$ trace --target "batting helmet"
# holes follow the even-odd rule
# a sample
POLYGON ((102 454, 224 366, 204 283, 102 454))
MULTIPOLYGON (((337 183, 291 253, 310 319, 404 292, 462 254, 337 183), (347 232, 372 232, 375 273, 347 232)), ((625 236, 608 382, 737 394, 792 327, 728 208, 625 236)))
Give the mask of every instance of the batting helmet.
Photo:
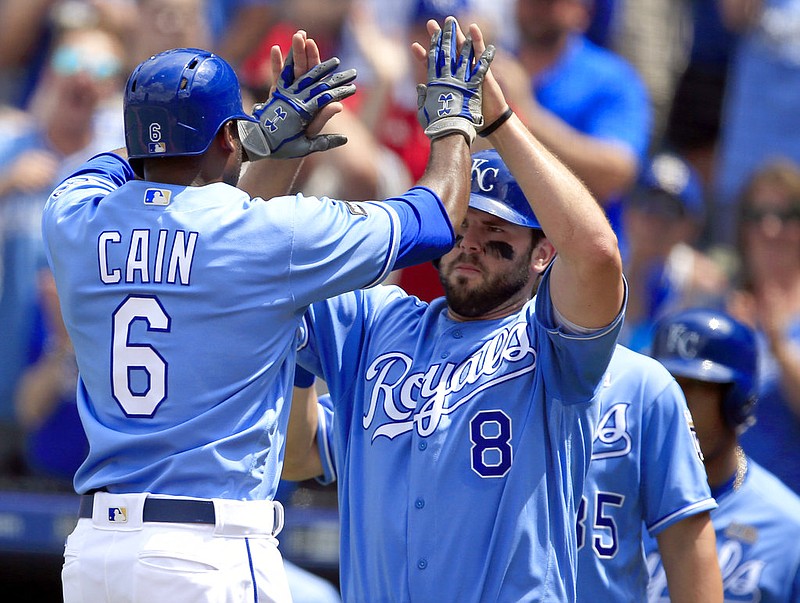
POLYGON ((137 160, 152 157, 164 157, 201 154, 206 151, 221 126, 229 120, 257 121, 243 111, 238 79, 232 67, 220 57, 204 50, 193 48, 178 48, 156 54, 137 66, 127 81, 124 98, 125 137, 129 159, 137 160))
POLYGON ((740 433, 755 423, 757 356, 756 340, 753 330, 724 312, 717 310, 697 308, 682 311, 664 318, 657 324, 652 351, 652 356, 659 361, 674 375, 712 383, 731 384, 723 400, 723 412, 728 424, 740 433))
POLYGON ((478 152, 472 155, 471 182, 471 190, 469 202, 469 207, 491 214, 513 224, 535 229, 542 229, 527 199, 509 170, 500 157, 496 150, 491 149, 478 152))

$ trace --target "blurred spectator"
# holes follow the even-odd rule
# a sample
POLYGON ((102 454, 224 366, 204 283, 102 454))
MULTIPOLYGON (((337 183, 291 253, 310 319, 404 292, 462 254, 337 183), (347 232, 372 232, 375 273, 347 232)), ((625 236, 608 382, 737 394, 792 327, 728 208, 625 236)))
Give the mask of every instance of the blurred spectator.
POLYGON ((182 47, 210 48, 212 43, 211 29, 204 7, 207 0, 139 0, 137 16, 126 33, 127 52, 126 57, 125 72, 129 73, 136 65, 153 55, 171 48, 182 47))
POLYGON ((685 67, 690 41, 691 24, 688 4, 693 0, 631 0, 619 2, 615 26, 610 47, 631 62, 647 86, 653 110, 653 123, 651 133, 652 149, 658 148, 662 136, 678 78, 685 67))
POLYGON ((79 418, 76 397, 78 371, 74 353, 60 313, 60 306, 52 273, 46 268, 39 273, 40 323, 33 331, 32 362, 22 373, 15 399, 16 417, 26 436, 23 456, 26 473, 55 480, 71 493, 74 473, 86 457, 89 446, 79 418))
POLYGON ((257 49, 265 34, 277 19, 277 0, 138 0, 136 13, 129 22, 125 31, 128 50, 126 61, 126 71, 130 71, 140 62, 154 54, 174 47, 195 47, 208 49, 220 55, 239 70, 247 57, 257 49))
POLYGON ((583 34, 590 21, 591 0, 516 0, 516 19, 520 34, 519 47, 516 59, 499 52, 492 65, 492 69, 506 92, 507 97, 522 120, 540 140, 576 173, 605 207, 625 253, 625 243, 620 221, 620 198, 635 182, 642 161, 646 158, 650 138, 651 110, 645 85, 633 67, 617 55, 590 42, 583 34))
POLYGON ((719 206, 712 222, 715 228, 713 238, 720 243, 731 245, 735 240, 734 207, 738 193, 750 176, 768 160, 782 155, 800 163, 800 113, 797 108, 800 91, 800 0, 720 0, 724 21, 732 30, 742 32, 732 61, 725 94, 716 185, 719 206))
POLYGON ((621 343, 637 351, 647 351, 652 338, 653 323, 666 314, 691 306, 722 307, 729 287, 727 275, 707 256, 694 246, 705 219, 704 200, 701 181, 690 165, 675 154, 663 152, 655 156, 643 172, 638 184, 624 201, 623 221, 628 243, 628 253, 624 263, 629 289, 629 296, 625 322, 620 338, 621 343))
POLYGON ((738 249, 741 255, 741 278, 737 292, 731 297, 730 308, 732 313, 758 329, 761 363, 760 369, 758 422, 742 438, 742 445, 754 459, 776 475, 796 492, 800 493, 800 167, 795 163, 785 160, 770 163, 755 173, 747 183, 741 196, 738 214, 738 249))
POLYGON ((719 136, 722 105, 729 63, 736 43, 736 35, 723 24, 719 8, 720 0, 691 0, 691 40, 686 68, 680 75, 671 105, 664 135, 665 143, 678 152, 697 170, 706 188, 713 185, 716 144, 719 136))
POLYGON ((591 13, 591 20, 589 25, 586 30, 586 36, 589 40, 598 45, 612 48, 617 32, 619 15, 621 6, 619 5, 624 4, 624 0, 592 0, 591 13))
POLYGON ((205 0, 205 10, 210 31, 210 44, 209 49, 223 57, 237 69, 250 53, 257 48, 265 33, 277 18, 277 5, 280 0, 205 0))
POLYGON ((13 398, 19 376, 31 355, 29 349, 37 296, 36 270, 45 265, 41 237, 41 212, 44 202, 58 182, 94 153, 122 146, 124 141, 119 102, 121 50, 115 38, 98 29, 66 31, 56 45, 37 88, 30 108, 25 114, 7 113, 0 122, 0 314, 3 318, 3 335, 0 340, 0 422, 13 420, 13 398))
POLYGON ((0 4, 0 103, 8 103, 20 108, 26 108, 39 79, 42 75, 48 59, 59 32, 68 29, 99 27, 118 34, 126 30, 136 15, 136 0, 7 0, 0 4))
POLYGON ((58 0, 8 0, 0 4, 0 103, 7 103, 21 108, 25 104, 31 85, 30 81, 34 79, 42 60, 40 55, 47 46, 46 42, 49 34, 49 14, 51 7, 58 0))
MULTIPOLYGON (((717 156, 717 149, 721 126, 721 115, 729 65, 737 39, 736 35, 723 24, 720 9, 720 0, 690 0, 691 20, 691 41, 687 63, 678 80, 667 118, 664 134, 664 144, 675 150, 693 166, 702 180, 710 216, 715 213, 716 198, 713 194, 717 156)), ((705 247, 713 243, 711 220, 707 220, 700 239, 705 247)))

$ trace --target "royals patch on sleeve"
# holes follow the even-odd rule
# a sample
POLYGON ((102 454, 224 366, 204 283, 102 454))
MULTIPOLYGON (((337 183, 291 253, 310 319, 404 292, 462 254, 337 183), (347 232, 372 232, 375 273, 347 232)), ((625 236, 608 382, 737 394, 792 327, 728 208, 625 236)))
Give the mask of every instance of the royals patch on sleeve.
POLYGON ((347 207, 349 212, 353 215, 357 215, 366 216, 367 212, 366 208, 364 204, 355 202, 347 201, 341 201, 347 207))

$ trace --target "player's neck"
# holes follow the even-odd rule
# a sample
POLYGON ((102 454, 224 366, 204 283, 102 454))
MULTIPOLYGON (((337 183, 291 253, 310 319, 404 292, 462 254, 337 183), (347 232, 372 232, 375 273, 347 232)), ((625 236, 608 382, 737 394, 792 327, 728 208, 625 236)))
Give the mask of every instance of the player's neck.
MULTIPOLYGON (((745 471, 746 461, 735 439, 730 446, 726 446, 724 452, 705 458, 705 464, 709 485, 713 489, 718 488, 745 471)), ((739 478, 743 479, 744 475, 739 478)))

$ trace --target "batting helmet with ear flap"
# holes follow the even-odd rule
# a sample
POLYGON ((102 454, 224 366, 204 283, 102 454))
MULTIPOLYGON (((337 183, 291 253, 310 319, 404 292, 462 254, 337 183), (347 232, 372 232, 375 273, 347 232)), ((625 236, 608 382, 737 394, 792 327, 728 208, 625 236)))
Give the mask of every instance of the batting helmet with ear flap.
POLYGON ((482 211, 500 218, 510 223, 533 229, 542 229, 527 199, 509 170, 500 157, 496 150, 491 149, 478 152, 472 155, 471 184, 469 207, 482 211))
POLYGON ((257 121, 243 110, 239 82, 233 68, 220 57, 204 50, 192 48, 178 48, 156 54, 137 66, 129 77, 124 94, 125 139, 129 158, 136 169, 139 159, 201 154, 206 151, 222 125, 230 120, 257 121))
POLYGON ((699 308, 682 311, 664 318, 657 324, 651 355, 660 362, 674 375, 712 383, 731 384, 723 400, 723 412, 728 423, 740 434, 755 422, 755 408, 757 397, 757 345, 753 330, 723 311, 699 308))

